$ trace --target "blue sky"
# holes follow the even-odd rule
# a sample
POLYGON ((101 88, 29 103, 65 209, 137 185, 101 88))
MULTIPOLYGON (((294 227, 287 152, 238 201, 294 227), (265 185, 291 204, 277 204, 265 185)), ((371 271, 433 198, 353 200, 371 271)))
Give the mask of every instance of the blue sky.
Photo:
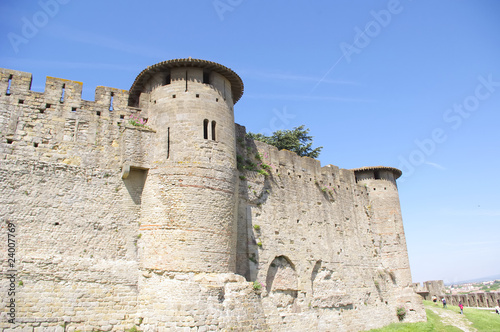
POLYGON ((333 164, 343 168, 383 165, 401 168, 404 173, 399 188, 413 281, 441 279, 450 282, 500 274, 500 260, 498 171, 500 167, 500 114, 500 1, 449 0, 340 1, 252 1, 248 0, 102 1, 53 0, 27 1, 3 0, 0 4, 0 66, 33 73, 33 91, 43 91, 46 75, 84 82, 83 99, 94 100, 94 87, 102 85, 128 90, 138 73, 148 66, 168 59, 191 57, 215 61, 232 68, 245 82, 245 93, 235 107, 236 121, 254 132, 265 132, 305 125, 314 137, 315 145, 324 147, 320 158, 322 165, 333 164))

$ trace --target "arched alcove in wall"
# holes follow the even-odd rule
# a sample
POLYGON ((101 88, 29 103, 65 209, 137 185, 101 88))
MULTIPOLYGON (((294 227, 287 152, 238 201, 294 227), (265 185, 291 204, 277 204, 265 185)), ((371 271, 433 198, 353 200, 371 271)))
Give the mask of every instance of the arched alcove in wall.
POLYGON ((280 291, 297 291, 297 275, 295 269, 295 267, 288 257, 284 256, 277 256, 272 262, 269 267, 266 279, 266 289, 268 293, 280 291))
POLYGON ((266 279, 266 287, 268 298, 280 311, 289 312, 295 312, 296 308, 296 302, 298 294, 298 279, 294 264, 290 260, 287 256, 277 256, 272 262, 269 267, 266 279))

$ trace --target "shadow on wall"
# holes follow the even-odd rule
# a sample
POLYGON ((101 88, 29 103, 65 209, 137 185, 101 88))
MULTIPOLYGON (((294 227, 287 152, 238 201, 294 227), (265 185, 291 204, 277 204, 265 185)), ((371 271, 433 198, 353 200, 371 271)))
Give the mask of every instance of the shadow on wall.
POLYGON ((259 251, 261 244, 259 239, 260 235, 260 227, 254 219, 255 215, 260 215, 260 210, 267 201, 271 193, 272 188, 271 183, 271 176, 265 176, 259 173, 261 166, 262 160, 258 158, 258 149, 253 139, 246 138, 245 128, 236 124, 235 128, 237 140, 237 157, 239 181, 238 232, 238 241, 237 246, 238 250, 237 261, 237 273, 245 277, 247 281, 256 281, 258 272, 259 262, 259 251))
POLYGON ((137 205, 141 205, 143 191, 148 172, 149 171, 145 169, 131 168, 127 176, 123 180, 129 194, 133 201, 137 205))

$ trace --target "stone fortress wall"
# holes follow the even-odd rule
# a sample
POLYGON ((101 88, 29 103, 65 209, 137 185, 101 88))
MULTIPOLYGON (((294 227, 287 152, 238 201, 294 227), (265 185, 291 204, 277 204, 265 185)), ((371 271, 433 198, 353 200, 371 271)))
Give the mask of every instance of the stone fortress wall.
POLYGON ((421 296, 425 300, 432 300, 433 296, 440 300, 443 298, 446 292, 443 280, 433 280, 431 281, 426 281, 422 284, 418 283, 414 283, 413 285, 415 292, 421 296))
POLYGON ((465 294, 446 294, 446 292, 443 280, 435 280, 431 281, 425 281, 422 286, 420 283, 414 283, 414 290, 425 300, 431 300, 434 295, 439 301, 444 297, 449 305, 457 305, 461 302, 468 307, 495 308, 496 306, 500 306, 500 292, 496 291, 492 292, 476 292, 465 294))
MULTIPOLYGON (((234 124, 233 104, 243 95, 243 82, 232 70, 210 61, 179 58, 151 66, 139 74, 130 91, 97 87, 95 101, 81 100, 82 83, 48 77, 44 93, 30 91, 31 74, 2 68, 0 80, 0 160, 1 243, 7 243, 7 221, 16 224, 16 325, 8 323, 8 299, 2 296, 0 327, 39 331, 113 330, 120 331, 136 326, 144 331, 190 330, 354 331, 379 327, 397 320, 396 307, 405 306, 407 322, 426 319, 422 304, 412 287, 396 182, 401 171, 387 167, 372 167, 348 170, 329 165, 322 167, 318 161, 245 138, 245 128, 234 124), (146 127, 129 125, 130 116, 147 120, 146 127)), ((1 294, 7 294, 9 283, 4 276, 0 288, 1 294)), ((7 260, 2 259, 2 273, 7 276, 7 260)), ((7 257, 7 246, 2 246, 0 256, 7 257)))
POLYGON ((464 306, 470 307, 491 308, 500 307, 500 292, 474 292, 476 293, 462 294, 457 294, 453 295, 447 294, 444 296, 448 304, 454 305, 458 305, 460 300, 464 306))

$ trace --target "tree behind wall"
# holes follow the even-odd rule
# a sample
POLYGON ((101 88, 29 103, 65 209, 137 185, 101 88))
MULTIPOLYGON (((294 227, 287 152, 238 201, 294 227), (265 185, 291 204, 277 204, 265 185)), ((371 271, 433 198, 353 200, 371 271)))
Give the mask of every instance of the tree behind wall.
POLYGON ((319 155, 322 147, 312 148, 312 136, 308 135, 309 129, 304 129, 304 125, 288 130, 277 130, 270 136, 266 136, 262 134, 258 133, 257 134, 249 132, 247 133, 247 137, 275 146, 280 150, 284 149, 295 152, 300 156, 305 156, 313 158, 317 158, 319 155))

